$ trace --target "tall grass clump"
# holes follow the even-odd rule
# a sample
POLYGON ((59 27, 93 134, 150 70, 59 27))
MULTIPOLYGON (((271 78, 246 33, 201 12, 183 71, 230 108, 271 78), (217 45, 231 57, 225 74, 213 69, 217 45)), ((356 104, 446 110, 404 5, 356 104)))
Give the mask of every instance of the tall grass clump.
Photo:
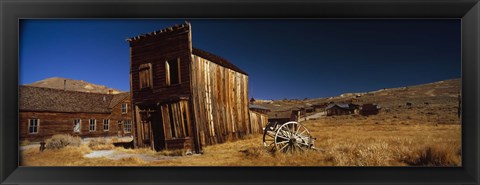
POLYGON ((60 149, 68 146, 72 146, 77 147, 81 145, 81 138, 77 136, 73 136, 66 134, 57 134, 59 135, 54 135, 49 139, 46 140, 46 149, 60 149))
POLYGON ((93 150, 106 150, 113 149, 114 147, 114 145, 105 138, 95 138, 91 140, 90 139, 88 146, 93 150))
POLYGON ((450 147, 428 146, 416 149, 403 157, 402 161, 410 165, 417 166, 461 166, 461 155, 458 148, 450 147))

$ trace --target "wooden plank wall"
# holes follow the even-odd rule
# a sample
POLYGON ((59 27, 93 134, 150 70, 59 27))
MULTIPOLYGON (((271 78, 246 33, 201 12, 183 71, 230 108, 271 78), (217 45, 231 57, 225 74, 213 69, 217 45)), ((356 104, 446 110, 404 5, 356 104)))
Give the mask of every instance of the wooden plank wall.
POLYGON ((253 111, 249 111, 250 115, 250 118, 251 132, 255 134, 256 133, 262 133, 264 127, 267 125, 268 121, 268 115, 253 111))
POLYGON ((161 106, 162 120, 165 133, 165 140, 169 140, 173 139, 177 138, 184 138, 190 136, 190 129, 189 131, 190 126, 188 110, 188 101, 184 100, 178 102, 169 104, 165 104, 161 106), (173 129, 171 126, 171 120, 173 120, 173 129), (175 138, 173 136, 175 133, 175 138), (172 116, 172 118, 169 117, 172 116))
POLYGON ((248 76, 221 66, 198 56, 193 55, 191 67, 192 95, 196 127, 199 132, 202 145, 210 145, 240 138, 250 133, 251 127, 249 123, 248 100, 248 76))
POLYGON ((132 98, 132 102, 136 105, 139 103, 154 103, 169 100, 175 97, 188 97, 190 94, 190 56, 191 52, 189 36, 190 34, 190 30, 187 26, 173 31, 160 34, 156 36, 144 39, 137 42, 131 42, 131 62, 130 71, 132 98), (180 84, 171 85, 167 85, 166 62, 170 60, 179 60, 180 84), (138 70, 141 65, 145 65, 147 64, 152 66, 152 88, 140 89, 140 75, 138 70))
MULTIPOLYGON (((52 112, 22 112, 19 113, 19 126, 20 140, 39 141, 47 139, 56 134, 68 134, 82 137, 98 137, 117 136, 119 131, 117 122, 124 118, 112 117, 107 113, 74 113, 52 112), (28 119, 39 119, 40 121, 38 131, 36 134, 28 134, 28 119), (75 133, 73 129, 74 121, 76 119, 81 119, 80 133, 75 133), (89 131, 89 119, 96 119, 96 131, 89 131), (110 119, 109 130, 107 131, 103 131, 103 119, 110 119)), ((126 135, 130 135, 130 133, 125 133, 126 135)))

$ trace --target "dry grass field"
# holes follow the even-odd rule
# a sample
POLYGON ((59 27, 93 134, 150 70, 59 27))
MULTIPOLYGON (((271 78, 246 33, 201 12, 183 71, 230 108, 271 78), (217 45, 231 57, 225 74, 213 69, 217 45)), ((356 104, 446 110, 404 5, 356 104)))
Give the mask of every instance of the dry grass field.
MULTIPOLYGON (((256 135, 243 140, 205 147, 203 155, 194 155, 155 161, 145 161, 137 157, 132 157, 115 160, 104 158, 85 158, 84 156, 93 150, 85 144, 79 147, 68 147, 57 150, 46 150, 40 153, 37 148, 28 149, 22 153, 22 165, 31 166, 461 166, 461 130, 459 124, 443 124, 439 125, 431 124, 387 124, 353 123, 340 124, 332 123, 322 123, 322 121, 308 121, 304 123, 311 131, 312 136, 317 138, 315 146, 321 150, 313 150, 301 153, 286 154, 282 153, 269 153, 262 147, 262 135, 256 135)), ((155 156, 162 155, 183 155, 182 151, 156 152, 146 149, 130 149, 116 148, 115 150, 121 152, 143 154, 155 156)))
MULTIPOLYGON (((353 115, 335 116, 324 116, 314 120, 309 120, 301 122, 309 129, 311 135, 316 138, 315 146, 320 150, 312 150, 301 153, 269 153, 262 147, 262 135, 254 135, 242 140, 204 147, 204 155, 185 155, 185 151, 168 151, 156 152, 146 149, 133 149, 115 148, 108 142, 96 141, 90 145, 85 143, 78 147, 67 147, 62 149, 39 152, 37 147, 21 151, 21 165, 32 166, 461 166, 461 126, 458 114, 458 95, 461 82, 457 79, 404 88, 389 89, 368 93, 354 99, 361 103, 375 103, 383 107, 379 114, 368 116, 353 115), (113 159, 105 157, 88 158, 84 156, 99 149, 108 150, 128 157, 113 159), (412 104, 407 107, 406 102, 412 104)), ((300 101, 280 100, 261 104, 272 107, 284 107, 295 106, 300 104, 347 100, 353 98, 349 95, 332 98, 300 101)))

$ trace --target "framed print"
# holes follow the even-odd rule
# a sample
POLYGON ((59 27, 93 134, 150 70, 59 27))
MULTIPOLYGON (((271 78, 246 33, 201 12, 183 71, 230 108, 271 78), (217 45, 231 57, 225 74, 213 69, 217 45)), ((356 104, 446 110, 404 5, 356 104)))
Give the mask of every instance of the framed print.
POLYGON ((1 175, 3 184, 52 183, 177 183, 184 184, 207 183, 238 183, 242 184, 277 183, 295 184, 300 183, 323 184, 347 183, 418 184, 438 183, 447 184, 478 184, 478 75, 479 1, 391 1, 313 1, 309 2, 253 1, 232 2, 226 1, 197 2, 65 1, 2 1, 1 155, 1 175))

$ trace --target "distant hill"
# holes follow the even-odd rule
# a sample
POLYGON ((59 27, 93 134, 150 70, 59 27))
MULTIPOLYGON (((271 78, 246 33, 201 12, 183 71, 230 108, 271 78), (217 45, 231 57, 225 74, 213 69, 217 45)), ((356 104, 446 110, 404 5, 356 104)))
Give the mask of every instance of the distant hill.
POLYGON ((461 79, 450 79, 441 81, 411 86, 403 87, 379 89, 379 90, 368 92, 360 92, 344 93, 338 96, 325 98, 321 98, 297 100, 293 99, 275 100, 256 100, 255 104, 261 105, 268 108, 273 111, 284 111, 304 107, 308 107, 317 104, 324 104, 329 102, 342 103, 350 102, 358 104, 369 103, 373 103, 378 104, 384 107, 394 108, 403 105, 407 102, 415 104, 438 104, 452 106, 457 106, 461 87, 461 79))
POLYGON ((113 94, 118 94, 124 92, 119 90, 107 87, 103 85, 99 85, 83 81, 84 80, 77 80, 65 78, 57 77, 52 77, 54 78, 49 78, 29 84, 25 84, 28 86, 41 87, 57 89, 63 89, 73 91, 88 92, 99 93, 103 93, 108 94, 109 92, 113 94))

